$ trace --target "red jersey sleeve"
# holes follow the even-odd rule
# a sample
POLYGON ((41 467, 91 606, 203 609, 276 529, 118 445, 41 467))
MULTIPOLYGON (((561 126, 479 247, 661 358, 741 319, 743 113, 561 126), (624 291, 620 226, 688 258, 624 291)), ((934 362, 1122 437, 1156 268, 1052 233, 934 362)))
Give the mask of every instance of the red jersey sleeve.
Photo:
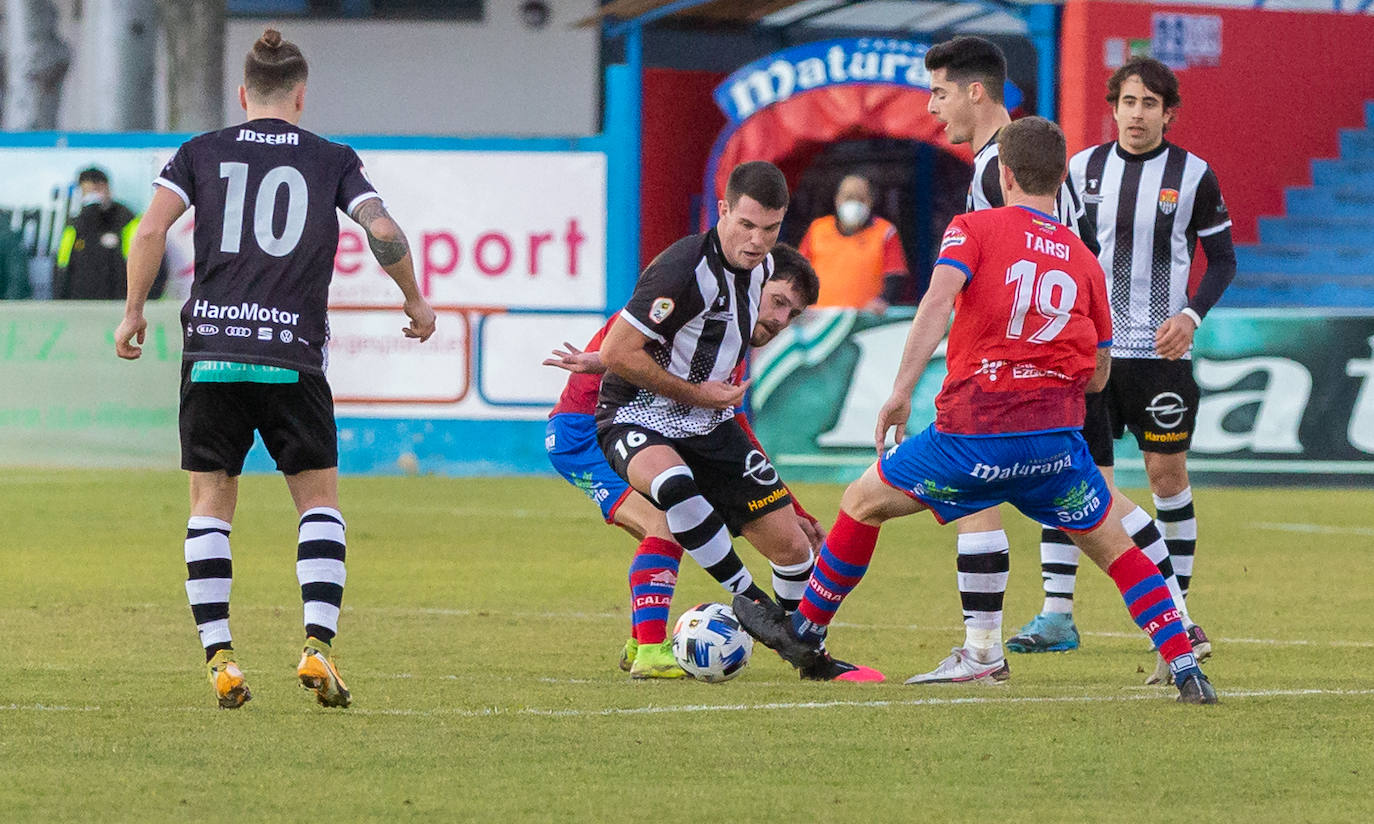
POLYGON ((1088 313, 1096 331, 1098 348, 1111 347, 1113 340, 1112 316, 1107 294, 1105 274, 1101 271, 1101 267, 1096 258, 1090 257, 1088 276, 1092 285, 1088 313))
POLYGON ((889 225, 883 244, 883 275, 897 274, 904 275, 908 273, 908 267, 898 232, 895 227, 889 225))
POLYGON ((967 281, 972 279, 973 273, 977 271, 982 258, 980 246, 974 234, 968 231, 963 214, 953 219, 943 235, 936 265, 950 265, 962 271, 967 281))

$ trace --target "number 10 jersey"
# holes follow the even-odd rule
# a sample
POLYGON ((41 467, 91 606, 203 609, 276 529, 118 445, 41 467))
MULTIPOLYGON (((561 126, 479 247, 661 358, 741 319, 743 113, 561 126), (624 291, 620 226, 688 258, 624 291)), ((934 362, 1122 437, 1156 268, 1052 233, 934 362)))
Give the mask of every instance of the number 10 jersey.
POLYGON ((194 208, 195 277, 182 313, 184 361, 216 360, 263 364, 323 375, 328 337, 327 302, 339 230, 336 208, 350 214, 357 205, 379 195, 365 177, 360 159, 350 147, 329 141, 280 119, 260 119, 196 137, 182 145, 155 181, 194 208))
POLYGON ((1020 434, 1082 428, 1084 417, 1084 389, 1096 366, 1096 349, 1111 346, 1112 328, 1104 274, 1095 256, 1072 231, 1047 214, 1014 205, 956 216, 944 234, 937 264, 950 265, 964 273, 967 283, 957 298, 946 353, 948 375, 936 400, 936 429, 949 434, 970 435, 1020 434))

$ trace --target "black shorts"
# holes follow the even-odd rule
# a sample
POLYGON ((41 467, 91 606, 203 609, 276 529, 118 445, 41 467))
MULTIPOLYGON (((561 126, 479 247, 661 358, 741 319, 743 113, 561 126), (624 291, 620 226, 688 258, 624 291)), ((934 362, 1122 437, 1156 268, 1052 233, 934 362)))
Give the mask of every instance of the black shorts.
POLYGON ((1189 450, 1194 430, 1200 393, 1193 375, 1191 360, 1182 359, 1173 361, 1153 358, 1113 358, 1109 381, 1102 394, 1106 398, 1113 436, 1119 439, 1127 429, 1134 435, 1142 452, 1174 454, 1189 450))
POLYGON ((182 369, 179 418, 182 469, 194 472, 224 471, 232 477, 241 474, 244 461, 254 442, 254 431, 259 432, 279 471, 290 476, 302 471, 334 468, 338 465, 337 433, 331 392, 325 377, 302 372, 294 383, 191 382, 191 362, 185 362, 182 369))
POLYGON ((792 505, 792 497, 768 458, 753 445, 737 423, 730 418, 705 435, 682 438, 670 438, 650 429, 633 424, 608 424, 598 428, 598 440, 611 467, 628 482, 628 464, 638 452, 651 445, 665 445, 673 448, 692 471, 701 494, 722 518, 733 535, 739 535, 745 525, 768 513, 792 505))
POLYGON ((1105 392, 1085 394, 1085 417, 1082 433, 1094 462, 1099 467, 1114 467, 1114 436, 1109 412, 1105 392))

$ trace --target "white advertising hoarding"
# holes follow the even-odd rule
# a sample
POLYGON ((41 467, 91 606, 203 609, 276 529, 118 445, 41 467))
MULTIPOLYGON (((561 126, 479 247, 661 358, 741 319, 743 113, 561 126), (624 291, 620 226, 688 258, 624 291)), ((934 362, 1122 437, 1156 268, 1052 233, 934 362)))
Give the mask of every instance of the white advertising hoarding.
MULTIPOLYGON (((606 157, 598 152, 544 151, 403 151, 359 150, 368 176, 409 238, 418 282, 439 315, 436 335, 423 345, 403 337, 399 290, 375 262, 361 227, 342 216, 330 296, 332 341, 329 352, 329 374, 340 416, 398 418, 535 419, 548 413, 568 375, 540 362, 565 340, 581 347, 601 324, 606 296, 606 157)), ((108 170, 117 198, 139 213, 151 198, 151 183, 176 146, 151 148, 0 148, 0 209, 10 213, 15 230, 25 228, 49 259, 71 203, 76 172, 92 164, 108 170)), ((182 301, 189 292, 193 257, 193 211, 178 222, 168 237, 169 299, 182 301)))

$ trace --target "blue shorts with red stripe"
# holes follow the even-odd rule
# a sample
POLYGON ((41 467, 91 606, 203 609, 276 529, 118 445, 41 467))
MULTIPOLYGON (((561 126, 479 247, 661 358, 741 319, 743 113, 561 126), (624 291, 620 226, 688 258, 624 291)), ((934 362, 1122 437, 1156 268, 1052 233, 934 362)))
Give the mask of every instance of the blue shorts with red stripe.
POLYGON ((942 524, 1006 502, 1041 524, 1069 531, 1089 531, 1101 524, 1111 507, 1111 490, 1097 467, 1079 430, 1061 430, 1038 433, 988 436, 950 435, 931 427, 886 452, 877 465, 883 481, 929 507, 942 524))
POLYGON ((631 491, 630 487, 609 465, 598 443, 595 419, 591 414, 561 413, 551 417, 546 428, 546 448, 550 462, 563 478, 582 491, 601 508, 602 516, 608 524, 613 522, 615 511, 631 491))

